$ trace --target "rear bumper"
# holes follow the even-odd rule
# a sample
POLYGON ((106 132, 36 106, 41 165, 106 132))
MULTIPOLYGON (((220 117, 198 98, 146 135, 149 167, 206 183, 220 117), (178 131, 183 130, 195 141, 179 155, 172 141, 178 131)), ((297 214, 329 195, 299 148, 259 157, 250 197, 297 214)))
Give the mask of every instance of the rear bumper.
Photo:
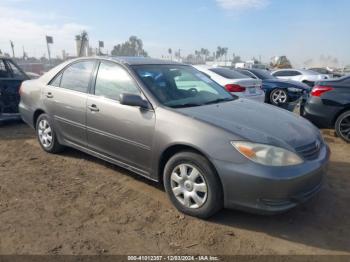
POLYGON ((21 104, 20 102, 19 107, 20 116, 24 122, 33 128, 34 128, 33 119, 33 114, 32 110, 28 109, 22 102, 21 104))
MULTIPOLYGON (((247 96, 245 95, 240 97, 243 98, 259 102, 265 102, 265 94, 266 93, 262 92, 255 95, 251 95, 247 96)), ((236 95, 238 94, 236 93, 232 93, 236 95)))
POLYGON ((337 114, 341 108, 334 106, 328 106, 323 104, 322 100, 318 97, 310 97, 305 104, 301 113, 301 115, 313 123, 317 126, 323 128, 333 128, 334 124, 334 120, 337 114))
POLYGON ((328 146, 324 146, 322 149, 318 158, 311 161, 306 161, 302 164, 297 166, 283 167, 270 167, 259 165, 249 161, 245 164, 238 165, 227 162, 215 160, 213 161, 222 182, 224 191, 224 203, 226 208, 243 210, 263 214, 272 214, 284 212, 310 199, 321 190, 328 163, 330 152, 328 146))

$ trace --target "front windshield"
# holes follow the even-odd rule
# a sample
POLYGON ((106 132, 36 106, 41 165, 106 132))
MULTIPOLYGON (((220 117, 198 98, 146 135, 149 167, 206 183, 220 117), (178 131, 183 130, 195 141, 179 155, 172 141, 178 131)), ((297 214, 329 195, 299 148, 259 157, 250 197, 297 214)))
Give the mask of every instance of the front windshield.
POLYGON ((152 93, 163 105, 174 108, 183 107, 201 106, 207 104, 216 103, 233 100, 235 98, 221 86, 212 80, 204 74, 189 66, 175 65, 136 65, 132 67, 138 76, 152 93))
POLYGON ((263 80, 270 79, 275 79, 277 78, 272 75, 271 74, 269 71, 265 70, 254 70, 253 72, 258 78, 263 80))

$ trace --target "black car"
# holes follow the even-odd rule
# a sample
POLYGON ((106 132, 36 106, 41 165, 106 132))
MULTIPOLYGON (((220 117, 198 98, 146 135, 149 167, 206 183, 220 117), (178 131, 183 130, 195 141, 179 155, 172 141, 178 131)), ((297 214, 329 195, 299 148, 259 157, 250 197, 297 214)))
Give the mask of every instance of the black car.
POLYGON ((237 71, 248 76, 253 78, 262 80, 262 88, 265 92, 265 102, 275 105, 283 107, 289 103, 298 101, 302 96, 310 91, 310 87, 308 85, 298 82, 290 80, 282 80, 275 77, 271 75, 269 71, 265 70, 257 69, 249 69, 244 68, 240 69, 234 69, 237 71))
POLYGON ((350 76, 337 79, 318 82, 312 90, 309 97, 306 102, 304 108, 301 113, 304 117, 308 119, 320 128, 335 128, 337 135, 346 141, 350 143, 350 76))
POLYGON ((4 57, 0 57, 0 121, 16 118, 19 118, 18 105, 20 100, 19 89, 21 84, 23 80, 28 80, 29 78, 23 70, 10 58, 4 57))

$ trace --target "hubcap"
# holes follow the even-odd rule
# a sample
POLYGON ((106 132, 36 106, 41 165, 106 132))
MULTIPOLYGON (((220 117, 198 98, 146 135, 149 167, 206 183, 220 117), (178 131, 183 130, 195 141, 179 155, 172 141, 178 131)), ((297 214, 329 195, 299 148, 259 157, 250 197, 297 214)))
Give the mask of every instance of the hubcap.
POLYGON ((346 116, 340 121, 340 133, 345 137, 343 138, 350 139, 350 115, 346 116))
POLYGON ((203 176, 198 169, 193 166, 189 164, 181 164, 175 167, 171 175, 171 188, 177 200, 183 205, 188 208, 196 209, 204 205, 205 201, 206 203, 208 189, 207 184, 203 176))
POLYGON ((278 104, 279 103, 286 103, 287 99, 287 93, 283 90, 276 90, 272 95, 272 99, 274 103, 278 104))
POLYGON ((50 126, 47 120, 44 119, 40 121, 38 127, 38 133, 39 139, 42 145, 46 148, 50 147, 52 143, 52 131, 50 126))

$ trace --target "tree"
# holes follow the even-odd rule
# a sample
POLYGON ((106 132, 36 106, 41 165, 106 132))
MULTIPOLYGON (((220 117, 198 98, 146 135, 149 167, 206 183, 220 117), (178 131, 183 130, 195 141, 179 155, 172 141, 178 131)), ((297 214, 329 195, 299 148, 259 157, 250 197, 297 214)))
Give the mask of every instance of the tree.
POLYGON ((203 55, 204 61, 206 61, 208 56, 209 56, 210 53, 208 49, 202 48, 201 47, 200 53, 201 51, 201 55, 203 55))
POLYGON ((131 36, 128 41, 125 42, 121 44, 115 45, 111 53, 114 56, 148 56, 147 52, 143 49, 143 43, 141 39, 136 37, 137 36, 131 36))
POLYGON ((168 50, 169 55, 171 58, 172 61, 172 49, 170 47, 168 50))
POLYGON ((88 44, 88 33, 86 31, 82 31, 80 35, 76 35, 75 39, 80 42, 78 54, 79 58, 80 57, 84 55, 84 50, 85 50, 89 47, 87 46, 88 44))

